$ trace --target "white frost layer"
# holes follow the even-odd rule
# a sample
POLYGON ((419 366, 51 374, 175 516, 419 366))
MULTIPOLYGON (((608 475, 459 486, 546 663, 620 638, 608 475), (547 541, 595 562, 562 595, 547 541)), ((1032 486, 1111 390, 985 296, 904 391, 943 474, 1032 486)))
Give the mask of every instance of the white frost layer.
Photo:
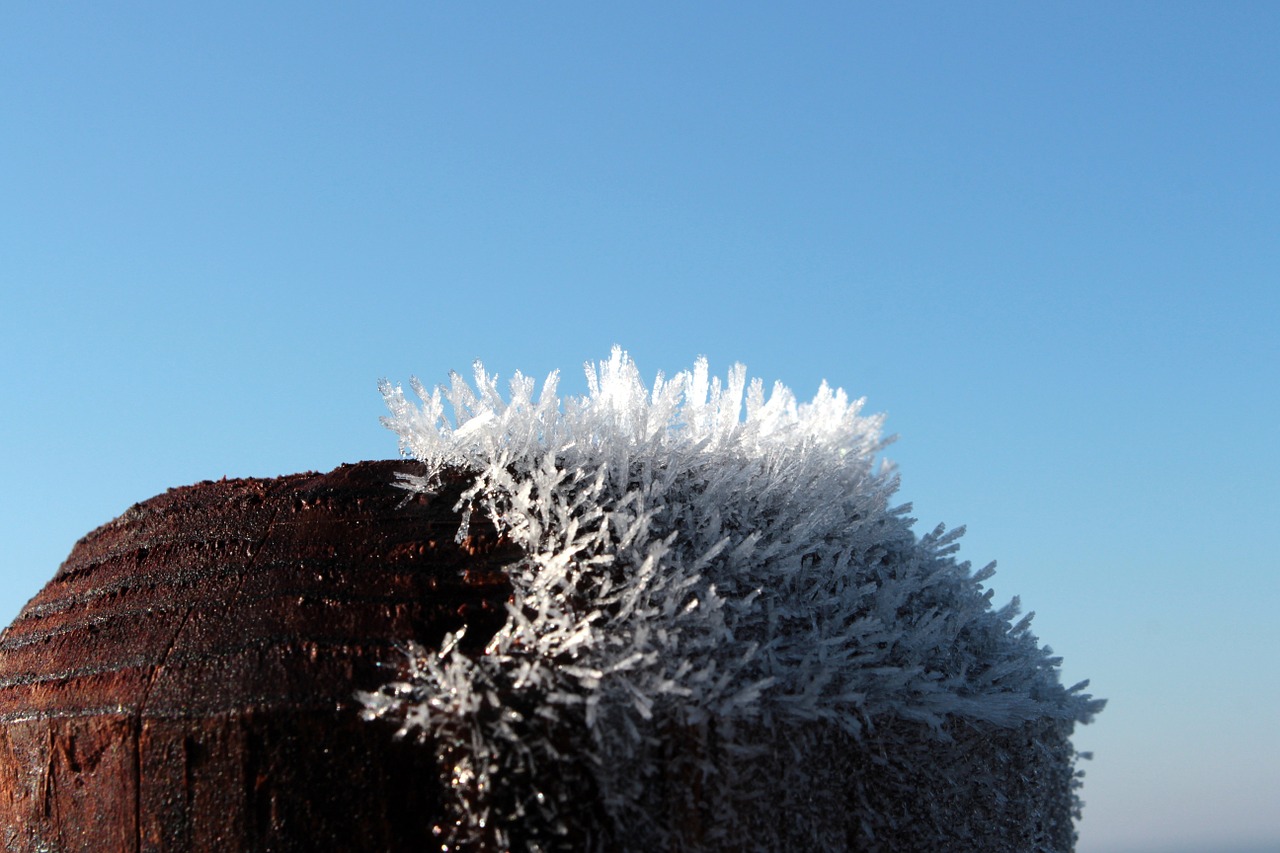
POLYGON ((545 823, 545 839, 524 840, 532 847, 553 847, 574 790, 550 790, 548 767, 564 764, 563 779, 573 778, 566 743, 606 810, 606 835, 676 849, 698 841, 663 816, 646 793, 674 732, 700 733, 683 772, 700 776, 719 820, 696 830, 726 846, 759 846, 763 838, 734 838, 735 809, 758 808, 761 794, 783 807, 820 787, 823 761, 813 756, 802 776, 754 782, 752 796, 734 792, 737 777, 771 737, 819 724, 856 741, 884 720, 914 721, 936 728, 957 717, 1005 727, 1040 718, 1086 722, 1102 704, 1058 682, 1055 659, 1028 630, 1029 617, 1012 624, 1018 601, 996 611, 982 585, 995 564, 975 573, 951 557, 963 528, 914 537, 904 507, 889 506, 898 481, 891 467, 878 463, 882 421, 825 384, 807 405, 778 383, 769 394, 737 364, 721 382, 700 359, 693 370, 646 386, 629 356, 616 347, 608 361, 587 366, 588 397, 559 399, 553 373, 535 395, 535 382, 517 373, 505 398, 478 362, 472 387, 455 373, 450 386, 429 391, 413 381, 421 405, 411 404, 399 387, 381 386, 402 451, 429 466, 426 477, 405 477, 405 487, 430 493, 440 472, 458 467, 476 473, 461 502, 464 538, 472 509, 481 511, 527 555, 510 569, 514 592, 507 623, 479 655, 465 655, 450 641, 438 652, 411 646, 406 679, 362 697, 369 717, 391 717, 440 744, 451 769, 457 823, 446 832, 445 844, 510 843, 505 825, 545 823))

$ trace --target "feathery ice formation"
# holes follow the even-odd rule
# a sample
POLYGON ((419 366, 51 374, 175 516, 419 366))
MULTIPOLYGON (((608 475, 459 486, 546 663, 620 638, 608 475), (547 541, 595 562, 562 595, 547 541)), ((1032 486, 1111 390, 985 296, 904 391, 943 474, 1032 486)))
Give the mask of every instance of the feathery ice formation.
POLYGON ((524 552, 508 569, 513 589, 506 623, 480 651, 465 652, 455 634, 434 650, 407 641, 401 679, 360 697, 367 717, 391 719, 436 749, 455 821, 437 830, 445 850, 480 844, 506 849, 893 849, 1070 850, 1079 809, 1072 727, 1090 720, 1104 703, 1058 682, 1057 663, 1017 616, 1017 600, 994 610, 984 586, 995 564, 977 572, 953 557, 962 528, 914 536, 907 506, 890 505, 899 481, 890 465, 878 462, 882 421, 825 384, 807 405, 778 383, 769 394, 737 364, 724 381, 710 376, 706 362, 647 388, 630 357, 616 347, 608 361, 587 366, 588 396, 560 400, 554 373, 535 396, 535 382, 516 373, 506 399, 478 362, 472 388, 460 377, 430 392, 414 380, 419 406, 386 382, 381 386, 402 451, 428 465, 426 475, 401 477, 406 490, 431 493, 442 475, 462 469, 473 479, 458 504, 465 538, 471 513, 481 513, 524 552))

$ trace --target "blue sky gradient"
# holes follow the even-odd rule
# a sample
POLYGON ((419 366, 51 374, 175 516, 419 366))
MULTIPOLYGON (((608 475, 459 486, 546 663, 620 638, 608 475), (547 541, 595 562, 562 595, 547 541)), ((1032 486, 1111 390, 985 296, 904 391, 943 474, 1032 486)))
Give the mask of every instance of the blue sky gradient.
POLYGON ((918 527, 968 524, 961 553, 978 565, 998 558, 997 600, 1020 594, 1042 639, 1064 656, 1064 681, 1088 678, 1111 705, 1076 741, 1089 750, 1081 852, 1256 844, 1279 850, 1280 581, 1273 537, 1280 511, 1280 335, 1280 6, 1264 3, 890 5, 650 4, 630 12, 596 4, 426 5, 69 3, 0 6, 0 570, 0 621, 7 622, 52 574, 80 535, 165 488, 223 476, 270 476, 396 454, 394 437, 380 428, 377 379, 440 381, 479 357, 500 374, 562 372, 565 391, 585 391, 579 366, 622 344, 648 374, 683 369, 702 353, 722 375, 734 361, 809 398, 824 378, 884 412, 918 527))

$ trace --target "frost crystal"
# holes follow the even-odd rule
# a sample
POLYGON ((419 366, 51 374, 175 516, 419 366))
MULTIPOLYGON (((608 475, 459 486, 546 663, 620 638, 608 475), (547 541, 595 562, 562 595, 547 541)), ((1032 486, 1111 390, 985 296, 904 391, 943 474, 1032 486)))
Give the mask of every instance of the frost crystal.
POLYGON ((779 383, 769 393, 738 364, 721 382, 700 359, 694 369, 645 387, 633 362, 617 347, 607 362, 587 366, 588 397, 559 399, 553 373, 536 396, 534 381, 516 373, 507 399, 478 362, 472 387, 460 377, 430 392, 414 380, 420 407, 389 383, 381 385, 403 453, 427 464, 427 475, 402 477, 406 489, 431 493, 448 472, 467 471, 470 482, 459 503, 464 538, 473 513, 481 513, 525 553, 508 571, 513 589, 506 623, 481 652, 464 652, 454 634, 437 650, 408 643, 403 680, 361 695, 367 717, 392 719, 436 748, 452 797, 453 822, 438 828, 444 850, 480 846, 508 849, 1071 849, 1077 806, 1070 735, 1073 723, 1087 722, 1103 703, 1059 683, 1055 659, 1016 617, 1017 600, 996 611, 982 585, 992 567, 976 573, 952 557, 963 528, 914 537, 908 506, 890 506, 898 478, 888 464, 877 464, 883 420, 824 383, 811 403, 801 404, 779 383))

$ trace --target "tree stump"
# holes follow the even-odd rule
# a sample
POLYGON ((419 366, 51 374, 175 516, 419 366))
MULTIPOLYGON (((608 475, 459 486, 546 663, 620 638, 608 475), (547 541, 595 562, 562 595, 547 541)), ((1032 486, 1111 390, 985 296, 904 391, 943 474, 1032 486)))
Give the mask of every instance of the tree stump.
POLYGON ((168 492, 133 507, 80 541, 54 577, 0 637, 0 842, 10 851, 424 850, 432 845, 431 828, 441 818, 443 793, 433 751, 359 718, 355 690, 371 690, 393 677, 399 638, 430 643, 467 623, 467 643, 481 645, 502 624, 509 587, 499 567, 520 555, 477 516, 464 543, 454 542, 460 519, 452 509, 463 485, 455 477, 430 499, 393 488, 395 472, 417 472, 416 462, 391 461, 342 466, 330 473, 206 482, 168 492))

